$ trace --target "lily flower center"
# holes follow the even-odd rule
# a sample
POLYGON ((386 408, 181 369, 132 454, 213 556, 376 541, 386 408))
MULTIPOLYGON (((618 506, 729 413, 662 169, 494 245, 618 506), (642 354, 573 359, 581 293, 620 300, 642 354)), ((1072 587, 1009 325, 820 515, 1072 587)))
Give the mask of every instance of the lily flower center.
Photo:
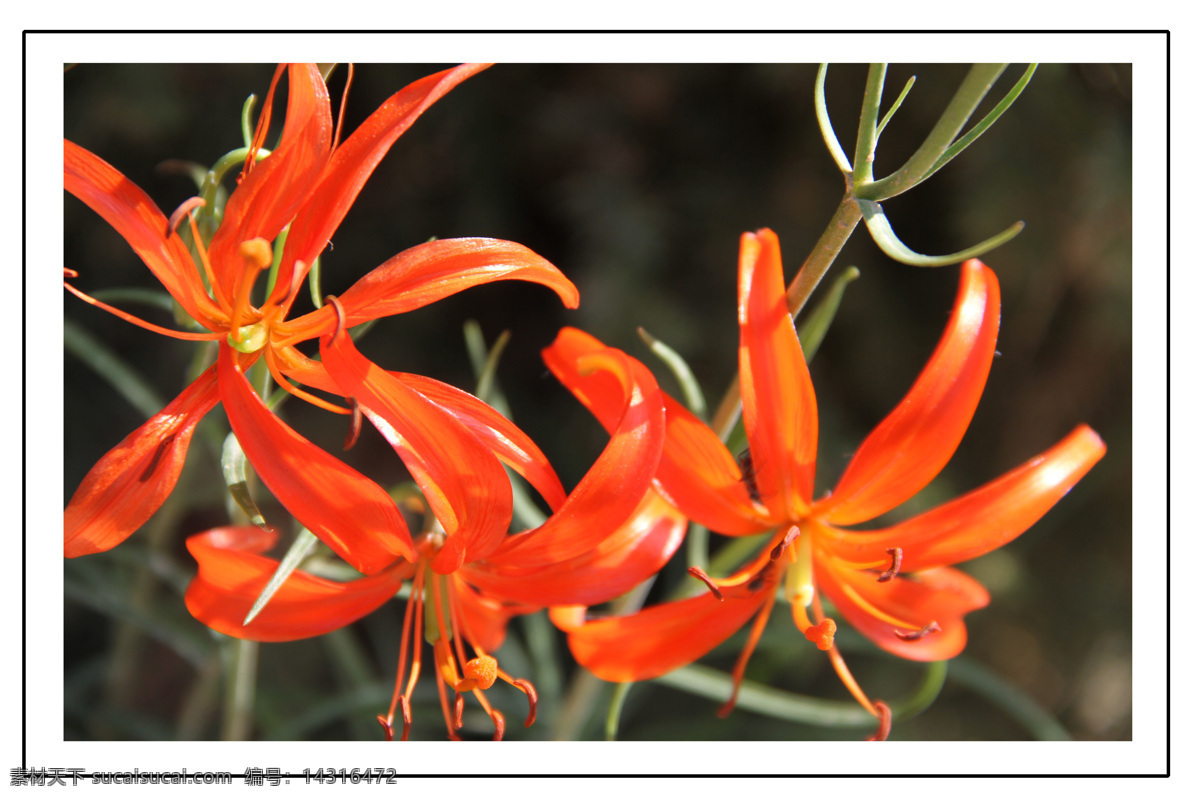
POLYGON ((464 695, 471 693, 494 724, 493 740, 500 741, 505 731, 505 716, 490 704, 485 694, 499 679, 521 690, 529 699, 529 713, 525 721, 526 728, 536 719, 537 693, 528 681, 514 678, 499 667, 498 661, 475 642, 464 620, 459 593, 470 589, 456 585, 453 576, 435 574, 428 564, 444 542, 444 534, 429 532, 418 540, 418 564, 405 614, 395 690, 388 715, 377 717, 389 741, 394 738, 393 722, 398 708, 403 722, 401 740, 407 740, 411 724, 411 701, 421 667, 420 657, 422 640, 432 645, 439 697, 450 740, 459 740, 458 731, 463 727, 464 695), (410 644, 412 649, 412 664, 405 679, 410 644), (468 658, 468 646, 475 654, 468 658))

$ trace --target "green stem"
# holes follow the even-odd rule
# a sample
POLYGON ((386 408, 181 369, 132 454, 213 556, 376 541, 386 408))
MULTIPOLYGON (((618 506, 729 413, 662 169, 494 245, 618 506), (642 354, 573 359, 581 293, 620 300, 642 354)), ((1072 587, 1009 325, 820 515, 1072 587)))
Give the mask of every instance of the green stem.
POLYGON ((852 181, 855 186, 870 182, 873 178, 872 170, 878 131, 878 118, 887 65, 877 63, 870 65, 861 109, 852 176, 852 181))
POLYGON ((248 739, 252 729, 255 688, 259 643, 251 640, 237 639, 230 641, 230 654, 226 676, 224 710, 221 735, 223 741, 242 741, 248 739))
MULTIPOLYGON (((847 186, 847 192, 813 250, 790 285, 787 292, 789 310, 794 317, 800 312, 848 240, 862 217, 860 208, 851 190, 847 186)), ((713 418, 711 427, 723 439, 727 439, 737 421, 741 408, 740 386, 736 375, 727 390, 713 418)))

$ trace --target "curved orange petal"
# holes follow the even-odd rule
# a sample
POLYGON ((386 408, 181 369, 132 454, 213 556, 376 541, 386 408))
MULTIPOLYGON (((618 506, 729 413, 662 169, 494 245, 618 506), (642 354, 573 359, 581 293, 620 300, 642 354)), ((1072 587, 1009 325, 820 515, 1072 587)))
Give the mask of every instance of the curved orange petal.
POLYGON ((390 97, 335 150, 309 200, 297 214, 286 243, 278 279, 271 298, 279 302, 287 295, 290 286, 298 286, 312 263, 329 241, 352 205, 365 182, 399 136, 403 134, 426 109, 465 79, 485 69, 488 65, 466 64, 425 77, 411 84, 390 97))
POLYGON ((230 196, 223 213, 222 222, 209 245, 209 253, 217 279, 231 297, 237 279, 243 272, 243 260, 236 254, 239 244, 256 237, 273 240, 295 215, 312 192, 330 155, 333 124, 328 90, 315 64, 293 64, 288 67, 288 92, 287 115, 279 145, 264 159, 253 166, 230 196))
POLYGON ((411 311, 472 287, 500 280, 524 280, 542 284, 554 290, 568 307, 577 308, 579 297, 576 287, 552 264, 522 245, 497 239, 469 238, 438 240, 418 245, 402 252, 362 277, 339 298, 346 314, 346 326, 353 326, 369 320, 411 311))
POLYGON ((504 538, 512 520, 512 487, 497 457, 455 417, 361 355, 347 334, 320 338, 322 362, 345 396, 354 398, 370 420, 401 457, 445 531, 447 539, 430 564, 441 575, 454 571, 467 559, 482 558, 495 549, 504 538))
POLYGON ((876 573, 847 568, 835 561, 818 558, 814 560, 816 582, 819 593, 831 600, 848 622, 884 650, 908 659, 920 661, 944 660, 958 655, 965 646, 967 635, 963 615, 988 605, 990 596, 984 587, 965 573, 948 567, 937 568, 879 583, 876 573), (935 621, 941 629, 914 640, 904 640, 896 633, 914 634, 935 621))
MULTIPOLYGON (((666 431, 656 482, 663 495, 690 518, 711 529, 727 535, 756 533, 771 525, 760 518, 745 486, 738 466, 726 447, 709 427, 664 392, 666 431)), ((601 374, 581 375, 572 366, 584 355, 605 351, 606 345, 585 332, 568 327, 562 329, 555 341, 543 354, 549 369, 597 418, 609 433, 618 425, 625 401, 618 385, 601 374)))
POLYGON ((216 329, 216 320, 224 320, 225 316, 206 292, 185 244, 176 233, 167 234, 168 220, 146 194, 115 168, 82 147, 64 139, 64 188, 95 211, 121 235, 173 297, 193 319, 212 330, 216 329))
POLYGON ((633 588, 659 571, 679 547, 687 530, 688 520, 651 489, 646 495, 632 516, 588 553, 559 562, 517 569, 505 569, 502 562, 498 565, 485 561, 466 565, 460 572, 463 578, 489 596, 543 606, 580 604, 589 605, 606 602, 633 588))
POLYGON ((648 490, 660 457, 664 431, 664 417, 662 397, 653 375, 640 363, 609 347, 605 351, 581 357, 574 366, 577 373, 604 373, 617 383, 626 398, 625 413, 604 450, 560 508, 539 528, 508 538, 488 560, 504 568, 523 568, 550 564, 583 555, 596 547, 629 518, 648 490))
POLYGON ((767 602, 773 602, 776 583, 767 580, 757 591, 751 591, 744 585, 722 590, 725 600, 719 601, 709 592, 687 599, 651 607, 630 616, 584 621, 582 607, 562 607, 551 609, 550 619, 568 634, 568 645, 576 661, 601 679, 617 682, 646 680, 657 677, 699 659, 736 632, 767 602))
POLYGON ((743 416, 758 491, 773 519, 798 519, 808 511, 812 495, 818 432, 817 404, 809 373, 787 304, 778 238, 772 230, 762 229, 757 234, 743 233, 739 263, 738 312, 740 335, 739 358, 743 416))
POLYGON ((380 486, 296 433, 271 412, 251 388, 240 367, 235 350, 223 343, 219 349, 218 370, 222 399, 229 421, 246 455, 263 482, 292 515, 356 569, 368 575, 377 573, 400 557, 411 561, 415 557, 407 526, 394 502, 380 486))
POLYGON ((974 414, 993 360, 999 324, 1000 296, 996 275, 976 258, 963 264, 959 291, 954 311, 934 354, 904 399, 871 433, 856 452, 832 494, 817 505, 816 514, 835 524, 853 524, 874 518, 912 497, 938 474, 953 455, 974 414))
POLYGON ((980 556, 1009 542, 1027 530, 1069 491, 1104 455, 1107 447, 1091 427, 1082 424, 1055 446, 980 488, 895 526, 875 531, 835 531, 825 528, 821 546, 831 554, 848 562, 863 566, 890 563, 889 548, 902 548, 902 570, 918 570, 961 562, 980 556))
POLYGON ((258 641, 287 641, 320 635, 347 625, 381 606, 398 592, 402 585, 403 569, 390 569, 373 576, 342 583, 334 582, 299 571, 292 572, 250 624, 243 626, 243 621, 280 564, 277 560, 259 555, 275 544, 277 534, 252 526, 230 526, 211 530, 187 539, 187 547, 200 566, 185 595, 185 605, 194 617, 215 630, 233 637, 258 641))
POLYGON ((532 485, 546 501, 552 510, 557 510, 565 499, 566 494, 558 477, 546 457, 527 435, 512 422, 497 411, 473 395, 431 378, 413 374, 390 372, 392 376, 452 415, 465 426, 503 461, 532 485))
POLYGON ((181 472, 195 425, 220 401, 215 368, 210 367, 162 410, 125 438, 94 465, 73 495, 64 513, 64 555, 69 558, 105 551, 121 543, 153 515, 173 489, 181 472))

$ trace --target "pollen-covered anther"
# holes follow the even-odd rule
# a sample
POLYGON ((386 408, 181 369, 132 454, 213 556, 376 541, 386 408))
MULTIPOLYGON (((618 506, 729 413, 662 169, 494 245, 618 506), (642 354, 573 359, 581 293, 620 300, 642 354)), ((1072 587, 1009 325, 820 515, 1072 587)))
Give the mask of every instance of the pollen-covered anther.
POLYGON ((892 557, 892 562, 889 568, 878 576, 877 582, 886 582, 892 580, 899 572, 903 556, 903 550, 900 548, 889 548, 885 551, 892 557))
POLYGON ((688 568, 687 572, 694 577, 703 582, 719 602, 724 600, 723 595, 719 588, 711 578, 701 569, 693 566, 688 568))
POLYGON ((261 270, 269 268, 273 261, 273 252, 269 243, 265 238, 257 237, 241 243, 238 248, 239 255, 249 264, 261 270))
POLYGON ((806 639, 814 643, 819 650, 826 651, 830 650, 833 646, 836 629, 836 624, 831 618, 824 618, 819 624, 808 627, 804 632, 806 639))
POLYGON ((931 634, 942 630, 937 622, 933 621, 918 631, 907 632, 898 630, 893 631, 899 639, 906 641, 916 641, 922 639, 931 634))
POLYGON ((482 655, 466 662, 463 667, 464 679, 474 680, 478 688, 485 690, 491 688, 497 678, 498 666, 496 659, 488 655, 482 655))

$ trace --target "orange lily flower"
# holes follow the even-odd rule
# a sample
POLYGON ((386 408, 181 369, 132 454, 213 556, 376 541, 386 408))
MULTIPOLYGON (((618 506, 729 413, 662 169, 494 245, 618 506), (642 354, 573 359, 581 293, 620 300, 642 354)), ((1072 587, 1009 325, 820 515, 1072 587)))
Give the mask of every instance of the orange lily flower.
MULTIPOLYGON (((93 299, 69 283, 65 287, 80 298, 150 330, 181 339, 220 342, 218 360, 160 412, 120 442, 89 471, 64 511, 64 553, 69 558, 110 549, 128 537, 158 509, 178 480, 196 423, 220 401, 240 442, 264 482, 295 517, 361 572, 374 574, 401 557, 412 559, 415 553, 399 510, 381 487, 295 433, 270 412, 250 390, 242 372, 261 356, 281 388, 340 415, 353 412, 291 384, 289 377, 315 389, 332 389, 323 365, 300 354, 295 345, 336 329, 417 308, 472 286, 504 279, 530 280, 551 287, 569 308, 578 305, 578 291, 555 267, 523 246, 493 239, 453 239, 426 243, 402 252, 363 277, 343 295, 336 309, 331 304, 294 319, 287 318, 311 265, 328 243, 371 173, 398 137, 436 100, 487 65, 464 65, 420 79, 388 99, 347 139, 338 145, 327 89, 315 64, 295 64, 277 69, 244 170, 222 213, 221 222, 206 249, 190 212, 204 202, 193 198, 167 219, 147 195, 107 162, 72 142, 64 141, 64 188, 97 212, 120 233, 184 310, 208 332, 194 333, 164 329, 93 299), (275 87, 286 69, 289 80, 286 116, 278 147, 259 162, 255 158, 269 125, 275 87), (261 272, 274 263, 271 242, 286 231, 276 279, 262 306, 251 303, 251 292, 261 272), (197 267, 176 228, 187 215, 201 263, 197 267)), ((484 411, 451 398, 449 414, 470 417, 484 411)), ((542 457, 537 472, 552 472, 542 457)))
MULTIPOLYGON (((813 495, 818 426, 815 394, 786 300, 778 238, 765 229, 742 236, 738 288, 740 382, 750 457, 736 459, 707 425, 666 396, 667 436, 656 482, 665 497, 688 517, 718 532, 738 536, 774 531, 761 554, 728 578, 714 580, 695 567, 690 572, 708 585, 708 593, 622 617, 583 622, 583 607, 553 608, 551 618, 569 633, 569 645, 579 663, 607 681, 632 681, 653 678, 698 659, 754 618, 750 637, 733 671, 734 693, 721 715, 731 711, 746 664, 782 588, 798 628, 832 659, 834 667, 855 698, 881 722, 875 738, 885 738, 891 721, 886 703, 870 701, 851 676, 834 645, 835 623, 822 612, 821 597, 829 599, 845 619, 885 651, 919 661, 946 660, 961 652, 967 639, 963 616, 988 604, 990 595, 977 581, 948 565, 980 556, 1014 539, 1039 519, 1103 456, 1106 447, 1094 431, 1082 424, 1055 446, 981 488, 899 524, 871 531, 845 528, 877 518, 919 492, 941 471, 959 444, 978 403, 994 355, 999 323, 999 285, 993 272, 976 259, 964 263, 954 312, 935 352, 904 400, 862 443, 834 489, 818 500, 813 495)), ((613 399, 582 378, 567 384, 606 426, 613 424, 613 399)), ((575 359, 604 345, 583 334, 559 342, 550 358, 575 359)))
POLYGON ((252 526, 219 528, 188 539, 188 547, 199 563, 199 573, 186 592, 187 607, 198 620, 230 636, 263 641, 283 641, 319 635, 348 624, 381 606, 410 579, 411 590, 405 613, 395 692, 388 714, 378 718, 390 740, 398 708, 405 740, 410 732, 412 694, 420 672, 422 627, 432 607, 436 627, 424 635, 432 641, 440 701, 451 740, 462 725, 463 695, 471 692, 495 723, 495 739, 503 737, 504 719, 483 694, 498 678, 526 692, 530 705, 526 727, 536 716, 536 692, 531 684, 504 671, 490 653, 501 645, 509 618, 555 604, 604 602, 655 574, 680 544, 687 521, 649 489, 661 450, 665 426, 662 396, 647 368, 615 349, 598 348, 565 366, 569 375, 587 374, 614 397, 615 422, 609 444, 573 492, 566 497, 553 474, 530 474, 523 465, 541 460, 534 446, 516 427, 492 410, 462 416, 463 408, 483 404, 468 395, 416 376, 385 372, 361 356, 341 329, 320 340, 323 361, 341 393, 355 397, 362 411, 398 453, 420 487, 439 526, 417 538, 414 557, 398 560, 376 574, 340 584, 296 570, 250 623, 244 620, 279 564, 259 554, 274 545, 276 535, 252 526), (534 485, 554 512, 535 530, 506 536, 512 507, 496 500, 510 490, 499 460, 511 465, 534 485), (436 430, 437 446, 428 440, 436 430))

